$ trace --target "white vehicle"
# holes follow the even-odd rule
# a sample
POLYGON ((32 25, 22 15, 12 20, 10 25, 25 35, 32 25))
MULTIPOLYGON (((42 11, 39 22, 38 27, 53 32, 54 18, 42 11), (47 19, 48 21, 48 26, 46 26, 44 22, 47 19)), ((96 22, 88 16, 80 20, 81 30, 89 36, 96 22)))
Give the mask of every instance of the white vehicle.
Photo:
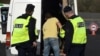
POLYGON ((1 43, 5 43, 6 42, 5 38, 6 40, 6 32, 7 24, 7 20, 8 16, 7 18, 8 14, 9 4, 5 4, 1 3, 0 6, 0 41, 1 43))
MULTIPOLYGON (((25 12, 25 9, 27 4, 31 4, 35 5, 35 9, 33 15, 32 16, 37 19, 36 27, 39 31, 41 27, 40 28, 41 24, 41 0, 11 0, 10 3, 8 15, 7 28, 6 42, 6 43, 9 47, 10 43, 10 41, 13 28, 13 22, 16 18, 22 14, 26 13, 25 12)), ((18 53, 16 49, 14 48, 16 47, 12 47, 10 48, 11 50, 11 54, 17 55, 18 53)), ((40 37, 39 38, 37 41, 38 42, 40 42, 40 37)), ((41 47, 36 47, 39 48, 41 47)), ((38 35, 40 36, 40 34, 38 35)), ((38 51, 38 53, 39 53, 39 52, 38 51)))

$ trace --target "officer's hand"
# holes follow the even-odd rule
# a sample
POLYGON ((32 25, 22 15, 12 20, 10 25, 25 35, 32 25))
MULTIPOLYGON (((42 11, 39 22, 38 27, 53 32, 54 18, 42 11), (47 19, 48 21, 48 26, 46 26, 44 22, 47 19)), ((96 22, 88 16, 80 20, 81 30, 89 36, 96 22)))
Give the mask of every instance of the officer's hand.
POLYGON ((37 42, 33 42, 33 47, 36 47, 37 46, 37 42))

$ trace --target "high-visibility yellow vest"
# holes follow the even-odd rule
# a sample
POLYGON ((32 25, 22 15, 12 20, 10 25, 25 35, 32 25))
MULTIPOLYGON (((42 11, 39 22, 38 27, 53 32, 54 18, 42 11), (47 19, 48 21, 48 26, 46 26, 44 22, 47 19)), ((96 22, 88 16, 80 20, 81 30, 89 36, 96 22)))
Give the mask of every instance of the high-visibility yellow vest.
POLYGON ((35 30, 35 35, 38 36, 39 34, 38 30, 36 28, 35 30))
POLYGON ((62 27, 60 30, 60 37, 63 38, 65 37, 65 31, 62 27))
POLYGON ((86 29, 84 21, 81 17, 77 17, 73 19, 70 19, 71 24, 72 23, 74 29, 73 40, 72 38, 72 43, 79 44, 85 44, 87 42, 86 29))
POLYGON ((20 18, 16 19, 15 18, 14 24, 14 28, 13 33, 11 39, 11 45, 21 43, 29 40, 28 27, 25 27, 28 25, 29 21, 29 20, 31 16, 28 16, 27 19, 20 18))

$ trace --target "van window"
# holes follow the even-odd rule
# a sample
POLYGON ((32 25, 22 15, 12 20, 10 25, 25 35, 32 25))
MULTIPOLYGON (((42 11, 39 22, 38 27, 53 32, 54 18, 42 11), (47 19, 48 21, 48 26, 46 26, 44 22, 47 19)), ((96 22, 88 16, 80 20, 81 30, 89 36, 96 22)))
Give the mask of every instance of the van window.
POLYGON ((7 18, 8 14, 8 9, 10 8, 6 7, 2 7, 1 10, 1 22, 2 34, 6 34, 7 24, 7 20, 8 16, 7 18))

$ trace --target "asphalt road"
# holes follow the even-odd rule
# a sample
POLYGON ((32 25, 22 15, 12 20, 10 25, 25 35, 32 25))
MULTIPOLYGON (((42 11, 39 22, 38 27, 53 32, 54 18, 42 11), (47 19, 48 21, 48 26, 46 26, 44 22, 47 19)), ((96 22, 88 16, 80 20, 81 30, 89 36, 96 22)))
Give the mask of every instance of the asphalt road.
MULTIPOLYGON (((98 34, 94 36, 93 36, 90 34, 88 34, 88 42, 86 48, 85 56, 100 56, 100 34, 98 34)), ((6 49, 5 44, 1 44, 0 42, 0 56, 13 56, 15 55, 11 55, 10 50, 8 49, 6 49)))
POLYGON ((88 42, 86 48, 85 56, 100 56, 100 34, 99 34, 95 36, 89 35, 88 36, 88 42))
POLYGON ((6 56, 6 48, 4 42, 2 45, 0 42, 0 56, 6 56))

